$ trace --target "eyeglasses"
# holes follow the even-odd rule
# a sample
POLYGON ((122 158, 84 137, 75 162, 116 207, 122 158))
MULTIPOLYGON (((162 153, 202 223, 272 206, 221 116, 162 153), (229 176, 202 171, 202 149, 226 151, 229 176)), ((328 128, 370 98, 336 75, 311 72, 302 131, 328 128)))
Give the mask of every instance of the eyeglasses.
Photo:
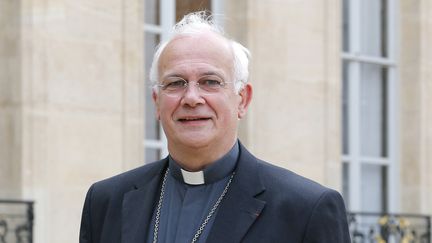
MULTIPOLYGON (((220 78, 216 76, 204 76, 194 83, 195 86, 197 86, 199 90, 206 94, 211 94, 216 93, 222 90, 227 84, 232 82, 225 82, 220 78)), ((179 95, 183 93, 191 83, 180 77, 167 77, 162 83, 157 85, 162 91, 168 94, 175 95, 179 95)))

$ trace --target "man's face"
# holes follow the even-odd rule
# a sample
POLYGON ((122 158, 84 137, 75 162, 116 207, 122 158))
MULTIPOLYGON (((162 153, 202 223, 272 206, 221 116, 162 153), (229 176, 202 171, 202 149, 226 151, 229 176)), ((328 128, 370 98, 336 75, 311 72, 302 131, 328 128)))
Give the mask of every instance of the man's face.
POLYGON ((245 113, 250 100, 251 89, 249 85, 238 94, 234 91, 233 64, 233 54, 227 41, 213 33, 206 33, 196 36, 180 36, 170 42, 160 56, 158 69, 159 77, 159 83, 163 83, 169 77, 179 77, 193 84, 204 76, 209 75, 214 76, 228 83, 219 91, 211 94, 202 92, 196 85, 189 85, 184 91, 177 95, 168 94, 162 90, 152 93, 157 109, 157 115, 161 122, 168 139, 168 146, 179 148, 199 148, 215 146, 232 146, 237 137, 237 128, 239 120, 245 113))

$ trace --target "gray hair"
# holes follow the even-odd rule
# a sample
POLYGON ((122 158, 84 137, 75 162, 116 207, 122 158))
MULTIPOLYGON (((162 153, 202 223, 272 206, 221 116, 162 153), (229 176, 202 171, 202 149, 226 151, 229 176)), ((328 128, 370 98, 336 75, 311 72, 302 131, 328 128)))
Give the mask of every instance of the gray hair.
POLYGON ((171 38, 158 46, 154 55, 149 75, 153 88, 155 89, 158 82, 158 65, 161 54, 169 42, 179 35, 195 35, 210 31, 219 35, 227 40, 233 52, 234 76, 234 85, 236 93, 240 91, 248 81, 249 73, 248 68, 250 56, 250 53, 248 49, 236 41, 227 38, 221 27, 215 24, 212 16, 205 11, 198 11, 200 12, 195 12, 185 15, 182 20, 177 23, 173 28, 171 38))

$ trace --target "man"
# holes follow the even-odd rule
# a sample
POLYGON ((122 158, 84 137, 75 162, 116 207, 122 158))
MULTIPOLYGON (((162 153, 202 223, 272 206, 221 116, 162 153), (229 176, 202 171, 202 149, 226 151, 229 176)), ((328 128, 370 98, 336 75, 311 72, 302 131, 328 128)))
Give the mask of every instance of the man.
POLYGON ((169 154, 167 158, 124 173, 92 185, 87 194, 83 211, 80 236, 80 243, 201 242, 226 243, 247 242, 272 242, 308 243, 316 242, 345 243, 350 241, 344 204, 340 194, 284 169, 269 164, 256 158, 238 141, 237 132, 239 120, 244 117, 252 97, 252 87, 248 82, 248 50, 238 43, 226 38, 203 12, 188 14, 175 26, 173 36, 168 42, 161 45, 155 54, 150 75, 154 84, 153 97, 157 110, 157 117, 161 122, 167 137, 169 154))

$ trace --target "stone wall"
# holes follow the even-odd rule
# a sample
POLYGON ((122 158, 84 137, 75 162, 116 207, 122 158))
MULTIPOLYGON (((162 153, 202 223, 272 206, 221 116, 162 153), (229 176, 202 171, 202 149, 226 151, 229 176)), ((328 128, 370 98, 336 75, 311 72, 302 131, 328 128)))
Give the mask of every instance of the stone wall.
POLYGON ((21 112, 21 94, 20 90, 21 84, 21 63, 20 34, 21 14, 19 10, 19 1, 8 0, 0 2, 0 198, 19 198, 21 191, 21 165, 22 147, 20 146, 22 141, 21 112))
POLYGON ((242 125, 241 138, 246 144, 259 157, 318 181, 336 189, 341 189, 340 126, 341 108, 340 104, 341 90, 340 27, 341 17, 339 1, 249 1, 244 0, 226 3, 226 24, 228 33, 243 42, 252 51, 251 80, 254 90, 254 95, 250 111, 242 125))
POLYGON ((431 193, 432 183, 432 130, 431 126, 432 122, 432 49, 431 45, 432 37, 432 3, 426 0, 422 1, 416 1, 402 0, 400 4, 400 105, 400 148, 401 188, 400 192, 401 196, 401 211, 432 214, 432 197, 431 193))
POLYGON ((141 1, 105 0, 59 0, 51 1, 27 0, 15 1, 2 1, 2 18, 9 18, 0 25, 6 32, 1 31, 1 61, 8 65, 1 65, 1 76, 0 112, 7 115, 1 115, 0 132, 7 134, 1 138, 2 152, 0 167, 7 176, 4 180, 9 182, 1 191, 6 197, 14 196, 35 201, 35 242, 77 242, 81 211, 86 190, 93 182, 143 164, 143 45, 141 1))

